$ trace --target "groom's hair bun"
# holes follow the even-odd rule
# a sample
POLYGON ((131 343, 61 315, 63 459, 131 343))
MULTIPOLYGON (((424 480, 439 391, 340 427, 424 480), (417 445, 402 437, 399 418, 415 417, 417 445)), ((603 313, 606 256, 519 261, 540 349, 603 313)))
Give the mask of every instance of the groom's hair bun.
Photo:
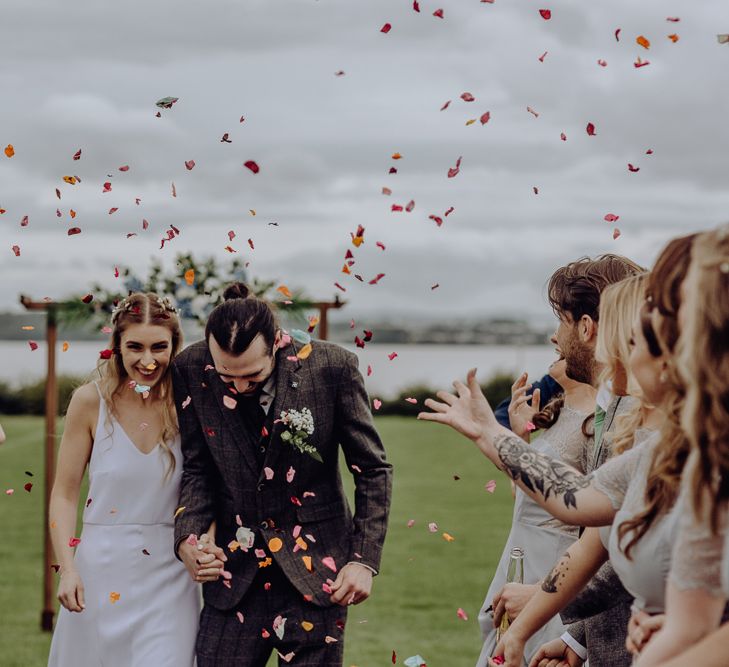
POLYGON ((246 351, 256 337, 262 336, 268 348, 272 350, 279 325, 271 305, 257 296, 243 282, 235 282, 227 286, 223 293, 224 300, 210 313, 206 326, 205 333, 206 341, 212 336, 224 352, 237 356, 246 351))
POLYGON ((248 286, 241 282, 236 282, 231 284, 223 291, 223 297, 225 301, 233 299, 246 299, 251 294, 248 286))

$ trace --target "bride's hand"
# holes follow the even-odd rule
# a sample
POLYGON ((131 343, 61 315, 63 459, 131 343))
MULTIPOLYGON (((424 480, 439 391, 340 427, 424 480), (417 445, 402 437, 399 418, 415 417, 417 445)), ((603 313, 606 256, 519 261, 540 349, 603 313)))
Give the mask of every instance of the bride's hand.
POLYGON ((80 576, 76 570, 62 570, 58 590, 57 597, 61 604, 70 612, 79 612, 83 611, 85 607, 84 592, 84 587, 80 576))
POLYGON ((488 436, 491 429, 498 427, 498 423, 490 406, 476 380, 476 369, 471 369, 467 375, 467 386, 459 381, 453 382, 457 395, 442 391, 436 393, 441 402, 429 398, 425 401, 424 405, 434 412, 422 412, 418 415, 418 419, 446 424, 476 443, 490 459, 494 453, 492 445, 488 436))

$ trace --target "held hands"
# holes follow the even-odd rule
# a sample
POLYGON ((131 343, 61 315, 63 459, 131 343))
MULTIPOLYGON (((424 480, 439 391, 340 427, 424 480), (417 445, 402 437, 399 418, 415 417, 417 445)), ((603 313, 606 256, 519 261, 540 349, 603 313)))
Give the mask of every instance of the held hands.
POLYGON ((650 615, 643 611, 633 607, 631 616, 628 627, 628 634, 626 638, 626 647, 629 652, 634 655, 638 655, 648 642, 654 633, 663 627, 665 620, 665 614, 650 615))
POLYGON ((83 584, 79 574, 76 570, 71 569, 67 570, 62 570, 58 590, 57 597, 61 604, 70 612, 81 612, 85 609, 84 590, 83 584))
POLYGON ((476 379, 476 369, 471 369, 467 375, 467 386, 458 380, 453 383, 457 395, 442 391, 436 392, 440 402, 430 398, 425 400, 425 406, 429 408, 434 412, 422 412, 417 416, 420 420, 436 422, 450 426, 463 435, 475 442, 489 458, 496 455, 493 445, 488 436, 488 430, 499 426, 498 422, 476 379))
POLYGON ((532 385, 527 383, 528 377, 527 373, 523 373, 514 383, 511 388, 511 400, 508 409, 509 419, 511 430, 529 443, 529 433, 531 429, 528 427, 534 414, 540 410, 540 389, 534 390, 531 398, 526 395, 532 385))
POLYGON ((581 667, 584 661, 561 639, 558 638, 542 645, 535 654, 529 664, 529 667, 581 667))
POLYGON ((215 581, 223 574, 224 564, 227 560, 222 548, 216 546, 208 534, 203 534, 195 545, 187 540, 181 542, 178 548, 178 553, 186 567, 193 581, 202 583, 215 581))
POLYGON ((530 585, 515 583, 507 583, 496 595, 493 600, 492 605, 494 609, 494 627, 498 628, 501 623, 502 618, 505 612, 510 621, 514 621, 538 590, 538 585, 530 585))
POLYGON ((373 573, 370 569, 359 563, 348 563, 340 570, 336 579, 330 586, 332 593, 330 598, 331 602, 342 606, 346 606, 350 604, 359 604, 368 598, 371 592, 372 585, 373 573))

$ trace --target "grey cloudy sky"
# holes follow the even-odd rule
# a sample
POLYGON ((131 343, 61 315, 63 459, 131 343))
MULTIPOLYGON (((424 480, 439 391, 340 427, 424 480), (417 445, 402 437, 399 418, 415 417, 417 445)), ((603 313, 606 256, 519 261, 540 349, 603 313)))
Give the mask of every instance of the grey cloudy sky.
POLYGON ((729 31, 727 0, 684 2, 616 0, 605 4, 572 0, 534 1, 422 0, 417 14, 409 1, 213 0, 203 3, 27 0, 3 3, 0 81, 0 143, 16 147, 13 159, 0 158, 0 276, 0 309, 16 308, 18 292, 61 298, 99 281, 112 288, 114 266, 130 265, 142 273, 153 255, 170 262, 178 250, 227 259, 228 230, 238 235, 231 245, 250 263, 251 274, 306 289, 313 297, 331 298, 336 280, 348 288, 346 317, 376 315, 442 317, 509 314, 543 320, 550 317, 543 296, 545 279, 556 266, 582 255, 615 250, 649 264, 670 236, 729 220, 727 113, 729 109, 729 45, 718 45, 715 34, 729 31), (368 279, 386 273, 377 286, 340 273, 347 248, 356 255, 353 271, 368 279), (156 119, 155 101, 170 94, 180 101, 156 119), (349 235, 360 224, 366 228, 364 246, 353 249, 349 235), (182 233, 159 251, 160 238, 171 223, 182 233), (455 207, 440 229, 427 217, 455 207), (82 234, 68 237, 72 207, 82 234), (252 158, 262 167, 256 176, 241 165, 252 158), (73 187, 62 182, 63 175, 79 175, 83 182, 73 187), (446 177, 460 155, 463 159, 458 176, 446 177), (489 110, 489 123, 465 123, 489 110), (389 211, 412 200, 412 213, 389 211), (652 41, 647 51, 635 42, 639 34, 652 41), (621 216, 615 225, 602 220, 607 212, 621 216), (467 104, 459 96, 467 90, 477 99, 467 104), (552 9, 552 19, 541 19, 539 8, 552 9), (596 136, 587 136, 586 123, 595 123, 596 136), (393 24, 389 35, 379 32, 385 22, 393 24), (634 68, 638 55, 651 65, 634 68), (106 180, 112 181, 112 192, 101 193, 106 180), (228 131, 232 144, 218 141, 228 131), (623 235, 612 240, 614 225, 623 235), (431 15, 443 7, 444 19, 431 15))

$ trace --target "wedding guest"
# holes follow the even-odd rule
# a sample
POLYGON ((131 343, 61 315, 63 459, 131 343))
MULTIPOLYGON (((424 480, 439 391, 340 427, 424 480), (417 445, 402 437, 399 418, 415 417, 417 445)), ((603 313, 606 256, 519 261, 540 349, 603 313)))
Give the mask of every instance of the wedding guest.
MULTIPOLYGON (((729 625, 716 630, 729 593, 729 448, 729 270, 729 225, 700 235, 694 242, 690 269, 683 287, 684 298, 679 316, 682 328, 678 369, 686 385, 686 397, 681 421, 687 435, 691 450, 682 481, 680 504, 683 514, 674 550, 666 597, 667 601, 665 623, 642 650, 637 664, 643 667, 695 664, 710 667, 726 665, 729 625)), ((633 637, 635 643, 641 645, 642 636, 633 637)))
MULTIPOLYGON (((566 525, 556 520, 521 491, 517 489, 511 530, 479 616, 484 641, 477 667, 485 666, 497 643, 497 629, 504 613, 512 614, 513 595, 532 595, 533 586, 517 586, 503 594, 510 554, 513 547, 518 546, 525 550, 524 571, 524 584, 534 584, 540 581, 555 561, 577 537, 577 527, 566 525)), ((550 373, 563 389, 563 395, 553 398, 540 412, 530 414, 533 427, 545 430, 530 444, 534 450, 545 452, 579 469, 585 459, 585 449, 591 449, 592 433, 585 428, 585 421, 591 421, 595 400, 595 389, 590 385, 569 380, 564 372, 567 363, 561 357, 550 368, 550 373)), ((512 431, 524 433, 528 439, 528 432, 520 419, 515 425, 516 416, 526 400, 526 384, 516 381, 510 412, 512 416, 512 431)), ((525 651, 528 658, 544 639, 564 630, 559 618, 555 616, 545 625, 540 634, 534 636, 525 651)))
MULTIPOLYGON (((641 402, 626 397, 628 384, 635 385, 628 372, 632 323, 644 299, 646 274, 642 273, 625 279, 604 289, 600 299, 598 333, 595 356, 602 367, 598 380, 600 386, 610 386, 622 403, 610 398, 608 402, 613 405, 608 419, 609 427, 601 431, 601 437, 609 437, 609 443, 602 449, 603 453, 626 450, 632 445, 637 426, 634 413, 640 415, 641 402), (611 428, 613 420, 619 423, 613 432, 611 428)), ((588 630, 593 627, 591 646, 596 656, 602 653, 595 645, 605 636, 606 628, 611 628, 610 618, 602 618, 595 608, 597 598, 604 598, 603 605, 607 610, 622 602, 627 606, 632 599, 607 564, 584 591, 590 602, 575 607, 561 622, 571 624, 556 646, 549 651, 556 657, 568 654, 576 662, 587 654, 588 630), (590 618, 589 623, 582 622, 583 618, 590 618), (591 609, 589 613, 584 612, 583 607, 591 609)), ((507 584, 497 597, 503 600, 510 618, 516 618, 528 601, 540 589, 538 585, 507 584)), ((590 441, 589 446, 583 450, 581 460, 573 465, 584 472, 595 467, 595 449, 590 441)), ((549 622, 550 632, 539 632, 543 640, 562 631, 562 624, 557 618, 549 622)), ((621 645, 625 627, 616 630, 615 644, 621 645)), ((554 561, 541 563, 544 576, 552 568, 554 561)), ((534 651, 527 648, 526 659, 530 658, 534 651)), ((620 660, 620 654, 612 653, 612 660, 620 660)), ((520 429, 511 427, 517 434, 520 429)), ((626 653, 624 661, 630 660, 626 653)))
MULTIPOLYGON (((589 479, 582 478, 556 461, 547 461, 541 455, 527 452, 516 443, 516 438, 501 432, 484 400, 472 401, 469 407, 468 401, 450 396, 442 396, 447 402, 439 404, 429 400, 430 406, 438 410, 438 414, 422 417, 454 424, 477 441, 482 448, 493 460, 498 461, 500 452, 510 470, 522 487, 530 486, 532 496, 542 496, 541 502, 556 513, 557 518, 566 518, 577 512, 576 500, 585 489, 590 488, 589 479), (563 509, 555 499, 561 496, 565 502, 563 509), (478 414, 479 420, 472 419, 473 414, 478 414), (523 460, 518 460, 523 451, 523 460)), ((599 526, 601 521, 609 523, 613 516, 607 516, 600 519, 586 515, 585 519, 599 526)), ((608 509, 604 494, 592 494, 604 496, 597 502, 598 512, 608 509)), ((466 387, 458 385, 464 396, 470 393, 466 387)), ((473 385, 472 373, 469 384, 473 385)), ((627 498, 633 500, 631 492, 627 498)))
MULTIPOLYGON (((548 373, 535 382, 528 385, 526 392, 526 398, 531 399, 533 394, 536 394, 541 405, 546 405, 554 398, 562 392, 562 388, 551 375, 548 373)), ((510 407, 512 406, 512 399, 510 395, 502 401, 494 410, 496 418, 500 424, 507 428, 512 428, 511 423, 510 407)), ((525 384, 527 379, 526 373, 519 377, 515 383, 521 381, 525 384)))
MULTIPOLYGON (((648 274, 642 273, 625 279, 606 288, 601 295, 599 314, 599 326, 595 357, 602 367, 599 377, 598 404, 602 393, 603 406, 602 424, 595 423, 596 443, 583 465, 584 472, 592 472, 613 453, 620 453, 632 447, 637 435, 639 441, 649 432, 639 429, 649 412, 635 396, 639 390, 629 370, 630 344, 633 322, 645 298, 645 287, 648 274)), ((612 665, 629 664, 630 658, 624 646, 625 623, 632 597, 625 589, 610 564, 606 562, 572 602, 560 612, 562 622, 568 625, 566 632, 559 638, 547 643, 536 652, 535 657, 564 658, 573 666, 590 656, 593 665, 599 666, 606 660, 612 665)), ((596 422, 600 410, 596 406, 596 422)))
POLYGON ((0 444, 4 443, 6 439, 6 435, 2 427, 2 425, 0 425, 0 444))
MULTIPOLYGON (((176 512, 182 468, 182 459, 169 365, 183 342, 178 316, 169 301, 151 293, 135 293, 120 301, 112 316, 111 342, 98 363, 99 379, 77 389, 69 404, 50 504, 50 531, 60 571, 58 598, 62 604, 50 651, 49 666, 102 665, 111 667, 192 666, 200 606, 199 587, 187 576, 184 566, 173 557, 173 519, 176 512), (77 509, 82 478, 88 466, 89 486, 80 538, 75 537, 77 509)), ((201 554, 197 581, 217 580, 223 565, 207 554, 201 554)))

